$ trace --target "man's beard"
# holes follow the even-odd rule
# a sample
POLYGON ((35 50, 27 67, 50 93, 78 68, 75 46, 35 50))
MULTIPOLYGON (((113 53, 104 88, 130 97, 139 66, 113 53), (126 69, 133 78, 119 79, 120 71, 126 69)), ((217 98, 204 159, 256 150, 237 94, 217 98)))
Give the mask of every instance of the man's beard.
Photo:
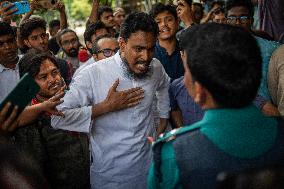
POLYGON ((134 64, 149 64, 147 71, 142 73, 136 73, 132 70, 131 69, 129 66, 129 65, 128 61, 124 58, 122 58, 123 63, 123 67, 124 75, 128 78, 138 80, 145 79, 151 76, 152 74, 152 68, 151 63, 150 63, 146 61, 138 61, 134 64))
POLYGON ((77 57, 78 55, 78 50, 74 48, 73 48, 68 51, 68 52, 64 50, 65 53, 70 57, 77 57))

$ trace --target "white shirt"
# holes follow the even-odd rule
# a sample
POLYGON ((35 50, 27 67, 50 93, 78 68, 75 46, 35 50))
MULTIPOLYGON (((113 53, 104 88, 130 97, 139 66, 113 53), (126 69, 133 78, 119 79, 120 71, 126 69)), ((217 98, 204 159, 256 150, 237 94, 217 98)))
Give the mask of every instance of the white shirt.
POLYGON ((147 174, 151 159, 151 146, 147 139, 148 136, 154 136, 155 132, 152 105, 155 92, 158 98, 158 107, 161 118, 168 118, 170 109, 169 104, 168 88, 170 80, 163 67, 157 59, 153 59, 151 63, 151 74, 147 79, 137 80, 126 76, 124 65, 118 53, 112 57, 103 60, 89 66, 82 70, 75 78, 64 98, 64 103, 57 108, 65 112, 65 118, 54 116, 52 119, 52 126, 56 128, 89 133, 92 151, 93 162, 91 166, 91 183, 93 189, 114 188, 126 188, 145 189, 147 182, 147 174), (143 87, 145 97, 140 104, 134 107, 106 114, 99 117, 92 121, 91 117, 92 113, 92 105, 101 102, 106 98, 108 91, 118 77, 120 81, 117 91, 128 89, 134 87, 143 87))
POLYGON ((95 61, 93 57, 90 58, 83 64, 77 69, 73 75, 73 78, 75 78, 81 70, 82 70, 88 66, 94 63, 95 63, 95 61))
MULTIPOLYGON (((0 102, 5 99, 6 96, 12 91, 19 81, 20 79, 19 73, 19 69, 18 64, 16 65, 15 69, 12 69, 4 67, 1 63, 0 66, 0 102)), ((19 56, 19 60, 21 57, 22 56, 19 56)))

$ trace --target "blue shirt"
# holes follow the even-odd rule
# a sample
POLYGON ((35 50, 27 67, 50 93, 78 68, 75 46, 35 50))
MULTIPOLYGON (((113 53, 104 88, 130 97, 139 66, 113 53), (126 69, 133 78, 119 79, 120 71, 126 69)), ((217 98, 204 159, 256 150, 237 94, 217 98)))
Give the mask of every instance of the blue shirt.
POLYGON ((184 75, 184 70, 179 48, 177 43, 175 51, 170 55, 169 56, 165 48, 161 47, 157 41, 155 48, 155 52, 154 57, 158 59, 162 64, 165 70, 169 77, 173 80, 178 78, 184 75))
POLYGON ((184 85, 183 81, 184 77, 183 76, 178 79, 175 80, 170 84, 169 93, 171 110, 174 110, 178 108, 181 110, 183 119, 183 124, 185 125, 189 125, 194 123, 202 119, 204 114, 204 112, 200 107, 199 105, 195 103, 193 99, 188 93, 184 85))
POLYGON ((267 100, 269 100, 271 99, 270 95, 268 91, 268 84, 267 79, 268 67, 271 56, 275 49, 279 47, 280 45, 280 44, 274 41, 269 41, 265 39, 258 37, 255 36, 255 37, 260 48, 262 59, 262 75, 261 84, 259 89, 258 94, 267 100))

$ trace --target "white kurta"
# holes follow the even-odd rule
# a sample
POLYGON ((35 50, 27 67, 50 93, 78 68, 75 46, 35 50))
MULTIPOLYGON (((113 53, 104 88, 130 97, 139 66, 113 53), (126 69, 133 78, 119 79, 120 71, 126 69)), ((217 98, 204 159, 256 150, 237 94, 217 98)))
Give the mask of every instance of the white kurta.
POLYGON ((158 107, 161 118, 168 118, 170 109, 169 104, 168 89, 170 80, 160 62, 155 58, 151 63, 151 75, 145 79, 136 80, 126 76, 124 64, 121 59, 118 53, 114 56, 103 60, 89 66, 78 73, 70 87, 64 98, 64 103, 57 108, 63 110, 66 118, 52 117, 52 126, 56 128, 89 133, 93 160, 91 167, 91 184, 93 189, 109 189, 118 188, 129 189, 133 188, 138 189, 145 189, 147 181, 147 174, 151 159, 151 147, 146 137, 155 135, 154 121, 152 113, 152 106, 154 95, 157 95, 158 101, 158 107), (134 107, 110 113, 105 114, 94 120, 91 119, 92 110, 91 112, 92 105, 103 101, 106 97, 109 89, 118 77, 120 81, 117 91, 128 89, 134 87, 143 87, 145 97, 140 104, 134 107))

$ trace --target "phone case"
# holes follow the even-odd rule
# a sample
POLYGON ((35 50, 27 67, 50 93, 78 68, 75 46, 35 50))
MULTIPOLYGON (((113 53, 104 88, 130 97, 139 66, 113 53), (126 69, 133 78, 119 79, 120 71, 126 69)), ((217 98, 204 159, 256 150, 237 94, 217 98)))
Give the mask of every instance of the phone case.
POLYGON ((24 109, 31 101, 35 96, 38 92, 40 88, 38 85, 31 76, 27 73, 21 78, 21 79, 17 85, 1 103, 0 106, 0 110, 2 110, 6 104, 6 103, 11 102, 12 104, 7 115, 10 115, 12 112, 14 106, 17 105, 18 107, 18 114, 20 114, 24 109))

